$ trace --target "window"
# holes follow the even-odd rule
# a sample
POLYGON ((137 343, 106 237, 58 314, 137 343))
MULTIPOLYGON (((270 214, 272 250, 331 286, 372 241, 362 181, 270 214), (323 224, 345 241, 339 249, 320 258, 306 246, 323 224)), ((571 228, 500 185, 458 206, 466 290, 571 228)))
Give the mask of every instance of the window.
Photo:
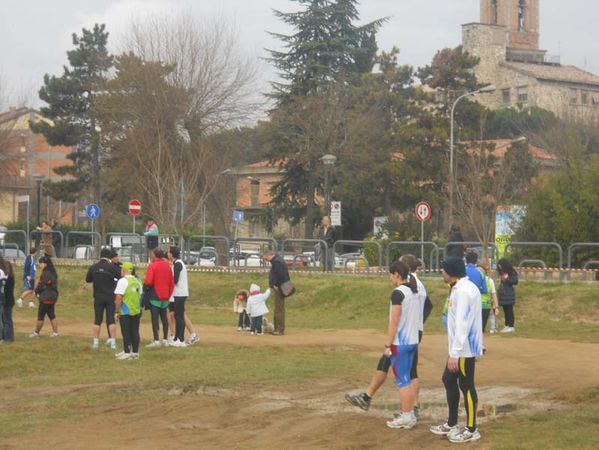
POLYGON ((593 106, 599 106, 599 93, 593 93, 592 96, 592 102, 593 106))
POLYGON ((584 91, 581 91, 581 104, 586 105, 589 103, 589 97, 588 92, 584 91))
POLYGON ((498 1, 496 0, 491 0, 491 24, 497 25, 498 23, 498 1))
POLYGON ((511 89, 509 88, 502 90, 502 98, 503 104, 510 104, 511 102, 511 89))
POLYGON ((518 31, 523 32, 521 31, 525 31, 525 25, 526 27, 525 19, 526 1, 524 0, 519 0, 518 7, 518 31))
POLYGON ((250 195, 251 207, 259 207, 259 196, 260 186, 260 182, 261 181, 252 179, 250 182, 250 195))
POLYGON ((528 101, 528 87, 526 86, 522 86, 517 88, 517 97, 518 103, 524 103, 528 101))
POLYGON ((578 102, 578 91, 575 89, 570 89, 570 104, 577 104, 578 102))

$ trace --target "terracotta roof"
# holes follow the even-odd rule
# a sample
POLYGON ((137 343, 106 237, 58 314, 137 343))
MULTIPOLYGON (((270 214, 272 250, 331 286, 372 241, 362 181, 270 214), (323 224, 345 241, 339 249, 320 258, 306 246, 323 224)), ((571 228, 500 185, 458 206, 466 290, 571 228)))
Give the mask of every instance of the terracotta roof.
POLYGON ((500 62, 501 66, 538 79, 564 82, 589 84, 596 85, 599 89, 599 76, 583 70, 575 66, 567 65, 560 65, 538 64, 514 62, 500 62))
MULTIPOLYGON (((535 159, 542 161, 558 161, 559 159, 558 155, 550 151, 528 144, 528 149, 535 159)), ((499 158, 503 158, 508 149, 512 144, 512 140, 508 139, 499 139, 495 140, 488 140, 483 142, 488 143, 495 143, 495 149, 493 152, 494 155, 499 158)), ((477 146, 481 143, 477 142, 472 142, 473 148, 475 144, 477 146)))

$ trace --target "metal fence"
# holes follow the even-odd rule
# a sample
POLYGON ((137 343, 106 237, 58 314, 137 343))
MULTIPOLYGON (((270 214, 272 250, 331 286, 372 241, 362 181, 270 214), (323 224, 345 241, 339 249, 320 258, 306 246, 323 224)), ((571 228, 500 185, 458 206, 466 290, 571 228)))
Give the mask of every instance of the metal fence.
MULTIPOLYGON (((398 254, 408 251, 418 256, 424 269, 435 272, 439 270, 441 258, 445 256, 450 245, 464 245, 481 253, 483 246, 481 242, 449 242, 441 249, 434 241, 393 241, 384 246, 379 241, 365 240, 339 240, 334 243, 332 254, 322 251, 326 246, 326 242, 318 239, 287 239, 280 242, 270 237, 242 237, 232 240, 225 236, 195 235, 188 237, 170 234, 162 234, 159 241, 162 246, 178 245, 188 265, 248 268, 264 268, 263 253, 268 249, 280 251, 291 270, 323 271, 328 258, 334 258, 334 270, 341 271, 348 269, 369 272, 375 271, 392 262, 398 254), (358 247, 359 251, 341 253, 348 247, 358 247)), ((508 242, 502 256, 511 258, 515 266, 528 269, 532 267, 548 272, 558 270, 580 270, 595 269, 599 267, 599 242, 575 242, 568 247, 566 258, 562 246, 556 242, 508 242)), ((91 260, 98 257, 100 248, 105 245, 116 249, 124 261, 130 260, 135 263, 147 261, 146 237, 135 233, 110 232, 103 239, 100 233, 88 231, 69 231, 64 235, 57 230, 52 232, 56 256, 68 259, 91 260)), ((12 259, 24 258, 34 241, 41 238, 43 233, 38 230, 17 230, 0 231, 0 256, 12 259)), ((488 247, 491 263, 496 262, 500 255, 496 246, 492 242, 488 247)))

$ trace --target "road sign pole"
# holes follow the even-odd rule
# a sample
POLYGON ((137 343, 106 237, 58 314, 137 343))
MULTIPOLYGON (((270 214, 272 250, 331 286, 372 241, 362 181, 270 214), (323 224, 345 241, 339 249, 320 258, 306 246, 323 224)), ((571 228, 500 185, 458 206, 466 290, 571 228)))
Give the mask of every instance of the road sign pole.
POLYGON ((135 221, 136 216, 134 215, 132 216, 133 224, 133 232, 135 235, 136 231, 136 219, 135 221))
POLYGON ((421 260, 424 266, 426 267, 425 263, 424 262, 424 221, 421 221, 421 260))

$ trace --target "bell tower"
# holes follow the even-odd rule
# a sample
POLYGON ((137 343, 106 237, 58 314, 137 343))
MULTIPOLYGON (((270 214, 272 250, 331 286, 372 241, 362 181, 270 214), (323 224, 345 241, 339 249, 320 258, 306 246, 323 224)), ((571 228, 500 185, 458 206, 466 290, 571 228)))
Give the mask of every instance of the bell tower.
POLYGON ((516 50, 539 50, 539 29, 540 15, 539 6, 540 0, 481 0, 481 23, 506 27, 508 35, 508 48, 516 50))

